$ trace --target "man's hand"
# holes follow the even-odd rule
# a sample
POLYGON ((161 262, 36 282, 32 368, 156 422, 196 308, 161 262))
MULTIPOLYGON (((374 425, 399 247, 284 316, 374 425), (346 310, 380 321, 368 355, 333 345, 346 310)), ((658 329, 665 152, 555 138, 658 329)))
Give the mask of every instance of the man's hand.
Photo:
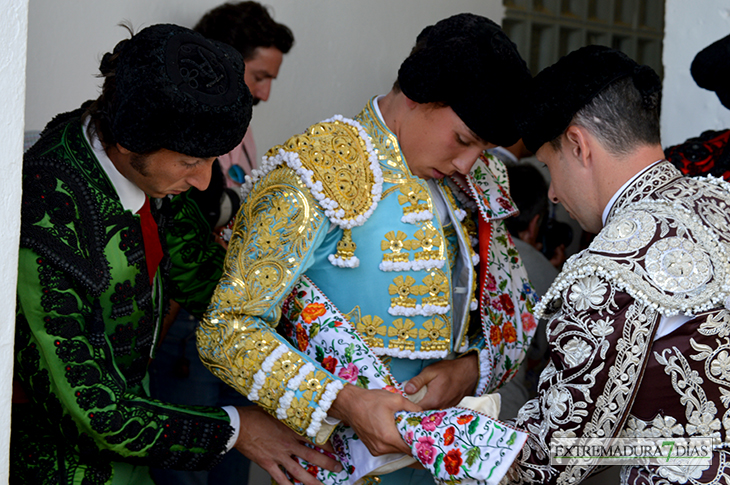
POLYGON ((406 394, 414 394, 424 386, 428 384, 427 393, 418 403, 423 409, 441 409, 456 406, 462 398, 473 394, 479 378, 478 359, 477 355, 473 353, 454 360, 443 360, 427 366, 421 373, 409 380, 405 388, 406 394))
POLYGON ((254 406, 236 407, 239 414, 241 426, 235 448, 240 452, 263 468, 279 485, 292 485, 286 476, 282 468, 288 472, 290 476, 306 485, 323 485, 304 469, 294 457, 299 457, 321 468, 337 472, 342 471, 342 465, 335 460, 303 444, 303 438, 258 407, 254 406))
POLYGON ((396 427, 394 414, 399 411, 419 412, 421 407, 412 403, 402 396, 383 390, 367 390, 348 384, 340 391, 329 412, 330 416, 340 420, 354 429, 358 436, 374 456, 398 452, 410 454, 410 448, 403 440, 396 427))

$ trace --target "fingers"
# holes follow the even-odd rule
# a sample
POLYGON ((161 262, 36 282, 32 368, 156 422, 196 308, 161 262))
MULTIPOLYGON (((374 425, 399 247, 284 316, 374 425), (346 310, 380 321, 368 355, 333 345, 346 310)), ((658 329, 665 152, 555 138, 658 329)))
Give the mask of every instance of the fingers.
POLYGON ((402 406, 404 411, 411 412, 419 412, 425 409, 421 406, 417 404, 410 402, 412 401, 405 400, 405 401, 402 406))
POLYGON ((423 386, 429 384, 432 380, 438 376, 438 372, 435 372, 434 364, 425 368, 416 376, 410 379, 407 383, 404 389, 405 392, 410 395, 416 394, 423 386))
MULTIPOLYGON (((283 466, 292 478, 306 485, 323 485, 316 477, 309 473, 298 461, 292 459, 283 466)), ((285 475, 280 469, 279 471, 286 481, 284 482, 277 482, 280 484, 284 483, 289 484, 290 482, 285 476, 285 475)), ((272 478, 276 479, 273 474, 272 473, 272 478)))
MULTIPOLYGON (((339 472, 342 470, 342 465, 335 459, 328 456, 320 451, 311 448, 303 445, 293 451, 295 455, 312 464, 330 471, 339 472)), ((329 446, 330 450, 331 446, 329 446)))
POLYGON ((276 465, 271 465, 273 466, 264 469, 272 478, 278 485, 293 485, 288 479, 285 473, 276 465))
POLYGON ((321 444, 316 444, 316 446, 323 450, 332 454, 336 453, 330 441, 326 441, 325 443, 321 444))
POLYGON ((285 475, 284 470, 293 478, 307 485, 322 485, 319 481, 304 469, 294 456, 298 456, 318 466, 333 471, 339 471, 343 468, 338 462, 302 444, 303 438, 256 406, 237 407, 242 423, 248 424, 241 428, 235 448, 263 468, 281 485, 292 485, 290 480, 285 475))

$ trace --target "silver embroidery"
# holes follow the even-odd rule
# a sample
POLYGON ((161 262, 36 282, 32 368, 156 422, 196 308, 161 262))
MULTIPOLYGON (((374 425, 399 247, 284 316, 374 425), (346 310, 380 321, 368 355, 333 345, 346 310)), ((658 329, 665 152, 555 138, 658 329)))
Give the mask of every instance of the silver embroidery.
POLYGON ((662 290, 674 293, 694 291, 709 281, 712 276, 712 266, 708 255, 690 240, 678 237, 668 237, 655 242, 647 251, 646 262, 647 271, 651 279, 662 290))
POLYGON ((656 222, 652 216, 645 212, 634 212, 623 217, 608 224, 593 241, 590 248, 597 252, 614 253, 623 253, 635 251, 644 247, 651 241, 656 229, 656 222))

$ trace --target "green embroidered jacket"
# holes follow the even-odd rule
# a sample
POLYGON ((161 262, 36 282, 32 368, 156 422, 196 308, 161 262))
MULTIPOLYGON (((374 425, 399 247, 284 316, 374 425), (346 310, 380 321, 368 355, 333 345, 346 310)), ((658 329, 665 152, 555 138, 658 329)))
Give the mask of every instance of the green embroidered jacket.
POLYGON ((172 200, 153 201, 153 212, 158 224, 165 254, 152 285, 148 276, 139 216, 123 208, 115 190, 83 136, 82 108, 55 118, 24 157, 21 240, 19 254, 14 373, 15 386, 11 443, 11 483, 111 484, 115 462, 183 469, 206 469, 219 460, 233 431, 223 409, 174 405, 151 399, 144 388, 147 368, 170 297, 197 315, 204 311, 220 275, 224 250, 212 242, 204 218, 184 194, 172 200))

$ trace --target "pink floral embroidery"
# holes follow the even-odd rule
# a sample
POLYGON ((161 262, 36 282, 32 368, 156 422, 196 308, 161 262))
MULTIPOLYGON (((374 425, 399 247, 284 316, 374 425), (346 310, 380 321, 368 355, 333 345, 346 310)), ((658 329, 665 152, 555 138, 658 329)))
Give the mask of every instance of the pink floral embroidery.
POLYGON ((405 439, 406 443, 410 446, 413 442, 414 437, 414 433, 413 430, 408 430, 406 434, 405 439))
POLYGON ((339 371, 338 376, 352 383, 356 382, 359 374, 359 370, 353 363, 349 363, 339 371))
POLYGON ((426 416, 422 419, 421 424, 424 430, 429 431, 435 431, 436 427, 440 425, 443 419, 447 412, 437 412, 426 416))
POLYGON ((435 460, 437 451, 432 445, 436 442, 433 438, 426 436, 419 438, 417 444, 416 442, 415 447, 417 454, 418 460, 422 463, 428 465, 432 464, 435 460))
POLYGON ((495 292, 497 288, 496 283, 494 276, 490 273, 487 274, 486 283, 486 290, 491 293, 495 292))
POLYGON ((535 321, 534 317, 530 312, 522 313, 521 318, 524 332, 530 332, 535 329, 537 325, 535 321))

